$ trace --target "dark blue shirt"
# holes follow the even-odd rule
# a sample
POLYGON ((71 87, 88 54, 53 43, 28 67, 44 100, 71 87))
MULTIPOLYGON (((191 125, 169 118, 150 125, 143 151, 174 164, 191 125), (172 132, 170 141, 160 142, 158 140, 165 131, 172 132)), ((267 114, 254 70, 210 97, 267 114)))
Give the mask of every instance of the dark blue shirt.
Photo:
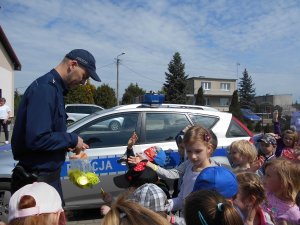
POLYGON ((62 79, 55 69, 52 69, 51 71, 33 82, 27 89, 24 94, 20 103, 12 136, 12 149, 15 160, 19 160, 20 164, 27 168, 34 170, 48 171, 52 171, 57 169, 64 163, 67 149, 75 147, 77 143, 77 135, 72 133, 67 133, 65 108, 63 95, 67 90, 62 79))

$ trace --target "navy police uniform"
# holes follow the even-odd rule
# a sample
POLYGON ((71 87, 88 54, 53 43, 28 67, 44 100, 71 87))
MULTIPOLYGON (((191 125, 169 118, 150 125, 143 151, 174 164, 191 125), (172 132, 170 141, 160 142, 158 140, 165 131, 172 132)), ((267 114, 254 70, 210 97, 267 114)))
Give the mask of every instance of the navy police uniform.
POLYGON ((77 144, 78 136, 73 133, 67 133, 66 121, 67 117, 65 110, 64 99, 63 97, 67 90, 62 79, 56 70, 53 68, 50 72, 39 78, 32 83, 25 92, 20 104, 12 136, 12 150, 14 159, 19 161, 20 171, 15 171, 17 167, 14 170, 13 175, 16 179, 12 183, 12 192, 17 190, 16 180, 23 176, 23 172, 32 178, 38 181, 43 181, 48 183, 58 190, 62 199, 62 193, 60 181, 60 169, 65 160, 66 154, 68 148, 74 148, 77 144))

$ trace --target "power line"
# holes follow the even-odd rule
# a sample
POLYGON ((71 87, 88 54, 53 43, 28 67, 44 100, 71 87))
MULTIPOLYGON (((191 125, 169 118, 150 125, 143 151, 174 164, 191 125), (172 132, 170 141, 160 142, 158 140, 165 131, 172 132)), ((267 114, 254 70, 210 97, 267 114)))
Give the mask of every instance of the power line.
POLYGON ((137 72, 127 66, 122 63, 119 64, 125 67, 132 72, 138 75, 147 79, 161 84, 163 82, 156 80, 152 79, 137 72))
POLYGON ((98 68, 101 68, 106 67, 110 65, 115 64, 114 62, 107 64, 100 67, 98 68))

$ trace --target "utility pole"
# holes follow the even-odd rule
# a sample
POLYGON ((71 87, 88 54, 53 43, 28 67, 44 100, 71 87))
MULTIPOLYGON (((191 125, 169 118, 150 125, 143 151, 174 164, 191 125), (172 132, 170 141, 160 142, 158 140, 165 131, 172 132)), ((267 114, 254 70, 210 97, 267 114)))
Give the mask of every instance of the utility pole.
POLYGON ((238 91, 238 78, 239 80, 238 73, 238 68, 240 65, 240 63, 238 62, 236 63, 237 71, 237 77, 236 88, 238 91))
POLYGON ((117 84, 116 93, 117 105, 119 105, 119 69, 120 59, 118 57, 125 54, 124 52, 120 54, 116 57, 117 72, 117 84))

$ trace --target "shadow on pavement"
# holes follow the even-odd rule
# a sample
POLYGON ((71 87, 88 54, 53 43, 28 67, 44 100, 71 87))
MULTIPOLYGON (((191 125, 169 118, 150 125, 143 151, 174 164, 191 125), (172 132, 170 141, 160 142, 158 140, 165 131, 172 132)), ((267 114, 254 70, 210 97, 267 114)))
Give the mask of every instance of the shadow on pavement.
POLYGON ((66 211, 67 221, 72 221, 89 220, 100 219, 104 218, 100 215, 100 209, 96 208, 98 209, 92 209, 74 210, 68 210, 66 211))

